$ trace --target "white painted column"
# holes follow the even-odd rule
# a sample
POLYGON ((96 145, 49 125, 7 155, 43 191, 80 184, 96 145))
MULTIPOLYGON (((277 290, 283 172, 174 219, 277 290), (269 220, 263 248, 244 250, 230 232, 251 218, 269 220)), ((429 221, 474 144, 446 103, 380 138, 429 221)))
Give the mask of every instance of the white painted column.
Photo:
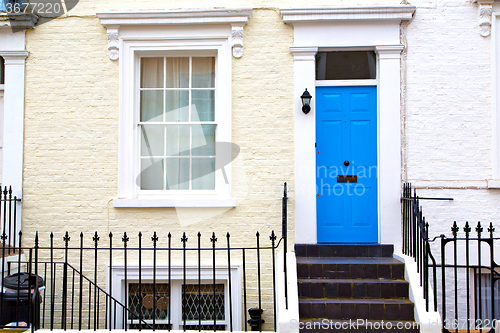
POLYGON ((291 47, 290 49, 294 57, 294 93, 295 105, 294 109, 295 147, 295 243, 308 243, 313 244, 317 242, 316 207, 316 174, 315 123, 315 56, 318 50, 316 47, 291 47), (311 110, 307 115, 302 112, 302 102, 300 98, 306 87, 313 97, 311 101, 311 110))
POLYGON ((403 45, 391 45, 389 46, 376 46, 376 52, 378 56, 378 73, 379 83, 378 87, 379 117, 378 125, 379 141, 378 145, 379 149, 379 209, 380 243, 385 244, 394 244, 395 253, 401 253, 402 239, 401 216, 401 206, 400 202, 401 192, 401 115, 400 107, 401 78, 400 61, 403 45))
POLYGON ((0 51, 0 56, 4 57, 5 63, 4 109, 3 138, 3 176, 2 183, 7 186, 12 186, 14 195, 22 198, 23 148, 24 126, 24 103, 25 81, 25 60, 28 55, 28 51, 0 51))

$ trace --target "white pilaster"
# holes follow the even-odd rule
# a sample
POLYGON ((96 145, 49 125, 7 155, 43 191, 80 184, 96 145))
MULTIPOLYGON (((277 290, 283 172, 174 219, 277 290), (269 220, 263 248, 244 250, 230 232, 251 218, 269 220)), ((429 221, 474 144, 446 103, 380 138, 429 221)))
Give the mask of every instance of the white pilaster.
POLYGON ((295 102, 294 106, 295 150, 295 220, 296 229, 295 232, 295 243, 317 243, 316 211, 316 175, 315 170, 316 166, 315 145, 316 140, 315 135, 315 56, 318 50, 318 47, 291 47, 290 49, 294 57, 294 94, 295 102), (306 87, 313 97, 311 101, 311 110, 307 115, 302 112, 302 102, 300 98, 306 87))
POLYGON ((5 63, 4 111, 3 136, 3 175, 2 184, 13 187, 13 194, 21 198, 22 194, 23 147, 24 112, 25 74, 25 60, 28 55, 28 51, 0 51, 0 56, 4 57, 5 63))
POLYGON ((400 206, 401 186, 401 147, 400 88, 400 65, 402 45, 393 45, 389 46, 376 46, 376 52, 378 56, 378 76, 379 80, 378 91, 379 113, 379 164, 379 204, 380 244, 394 244, 395 252, 401 252, 401 210, 400 206))

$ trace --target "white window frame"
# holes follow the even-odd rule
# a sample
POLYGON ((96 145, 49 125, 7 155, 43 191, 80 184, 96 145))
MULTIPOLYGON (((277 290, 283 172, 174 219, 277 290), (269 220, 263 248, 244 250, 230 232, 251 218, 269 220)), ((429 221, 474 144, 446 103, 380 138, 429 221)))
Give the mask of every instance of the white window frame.
MULTIPOLYGON (((215 284, 224 284, 224 291, 225 313, 224 320, 217 320, 217 325, 226 325, 226 330, 230 330, 230 319, 229 304, 232 305, 232 315, 233 331, 242 331, 242 326, 242 270, 241 265, 230 265, 231 277, 231 293, 232 299, 229 303, 229 277, 227 265, 215 265, 215 284)), ((112 297, 125 305, 125 301, 128 300, 128 285, 131 283, 138 283, 139 279, 139 267, 134 265, 127 266, 127 284, 125 284, 125 269, 123 265, 113 265, 111 272, 113 284, 109 285, 110 270, 108 265, 106 272, 107 274, 106 292, 111 293, 112 297)), ((172 264, 171 269, 171 320, 172 330, 178 330, 183 326, 182 317, 182 301, 183 265, 172 264)), ((202 284, 213 284, 213 266, 202 264, 200 268, 200 280, 202 284)), ((198 284, 198 267, 193 265, 186 265, 186 284, 198 284)), ((156 284, 168 283, 168 266, 162 265, 157 265, 156 270, 156 284)), ((153 282, 153 276, 154 268, 150 265, 141 265, 141 281, 145 284, 153 282)), ((120 326, 123 321, 123 312, 121 308, 117 308, 116 321, 120 326)), ((187 321, 187 324, 197 325, 199 321, 187 321)), ((164 324, 165 320, 155 321, 164 324)), ((117 326, 118 330, 123 327, 117 326)), ((212 320, 208 325, 213 324, 212 320)), ((137 324, 137 319, 133 321, 137 324)))
POLYGON ((492 41, 491 47, 492 51, 492 101, 493 99, 492 108, 492 138, 493 136, 492 145, 492 174, 491 179, 488 179, 487 183, 487 187, 491 189, 500 189, 500 96, 500 68, 499 64, 500 58, 500 34, 498 30, 500 29, 500 4, 493 4, 492 25, 492 31, 491 35, 492 41))
MULTIPOLYGON (((230 95, 230 88, 227 84, 227 78, 217 74, 222 71, 223 64, 218 60, 218 56, 221 51, 220 46, 212 44, 196 46, 190 45, 189 50, 178 51, 178 44, 173 47, 170 45, 166 46, 164 51, 144 51, 134 52, 134 89, 133 93, 134 117, 134 121, 137 126, 134 125, 133 133, 134 141, 134 153, 137 157, 135 163, 133 172, 136 176, 132 185, 138 187, 133 189, 139 198, 150 198, 164 197, 167 199, 172 196, 177 198, 182 197, 201 197, 201 199, 209 200, 213 197, 224 198, 226 193, 229 198, 230 191, 229 184, 226 184, 221 170, 216 170, 215 179, 215 190, 141 190, 137 180, 139 176, 140 168, 140 144, 141 140, 140 127, 140 91, 139 87, 140 81, 140 59, 147 56, 171 57, 215 56, 215 120, 209 124, 216 124, 216 142, 230 142, 231 138, 230 123, 230 111, 228 115, 228 106, 227 100, 230 95), (210 47, 216 47, 212 51, 210 47)), ((229 181, 230 178, 231 168, 229 165, 224 168, 229 181)))
POLYGON ((137 126, 134 119, 137 111, 134 107, 136 102, 134 87, 137 77, 137 54, 157 54, 165 56, 172 52, 215 52, 217 59, 217 95, 216 100, 217 142, 231 142, 231 79, 232 57, 240 58, 243 54, 243 27, 251 16, 252 8, 219 8, 211 9, 156 11, 113 11, 97 13, 102 25, 107 28, 109 56, 112 61, 119 60, 120 104, 118 174, 118 197, 113 200, 114 207, 235 207, 235 200, 231 198, 231 164, 224 167, 229 184, 225 183, 221 170, 216 171, 216 191, 197 193, 193 191, 184 194, 173 190, 168 193, 142 193, 137 185, 139 148, 136 136, 137 126))
POLYGON ((122 42, 120 62, 120 123, 119 146, 118 198, 114 200, 114 207, 209 207, 234 206, 234 200, 230 198, 231 172, 231 164, 224 168, 230 184, 225 183, 221 170, 216 170, 216 185, 214 191, 182 191, 178 190, 162 191, 148 191, 140 190, 137 180, 140 172, 140 152, 139 99, 140 60, 141 56, 195 55, 195 54, 206 55, 208 51, 216 56, 216 103, 215 120, 217 124, 216 136, 218 142, 231 142, 231 58, 228 38, 194 39, 160 38, 145 40, 128 39, 124 38, 122 42))

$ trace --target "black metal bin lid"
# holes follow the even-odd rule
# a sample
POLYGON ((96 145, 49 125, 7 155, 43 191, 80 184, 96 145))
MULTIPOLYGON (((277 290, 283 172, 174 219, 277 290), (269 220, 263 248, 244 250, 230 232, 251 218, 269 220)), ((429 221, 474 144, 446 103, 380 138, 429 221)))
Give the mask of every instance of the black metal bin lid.
POLYGON ((20 290, 28 290, 31 284, 31 289, 34 289, 36 282, 36 288, 44 287, 44 281, 42 277, 31 273, 31 283, 30 282, 30 273, 24 272, 18 273, 12 274, 4 278, 3 283, 3 287, 18 290, 18 286, 20 290), (19 282, 19 287, 18 285, 19 282))

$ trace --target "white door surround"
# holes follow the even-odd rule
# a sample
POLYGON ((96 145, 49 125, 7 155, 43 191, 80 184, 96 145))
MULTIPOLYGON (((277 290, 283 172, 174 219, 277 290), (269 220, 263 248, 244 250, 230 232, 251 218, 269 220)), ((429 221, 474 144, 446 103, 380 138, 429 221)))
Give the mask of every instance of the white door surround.
POLYGON ((410 20, 415 10, 415 6, 405 5, 393 6, 347 7, 334 7, 299 9, 281 9, 281 15, 284 22, 294 26, 294 46, 290 48, 294 57, 295 137, 295 243, 317 243, 316 214, 315 95, 311 103, 312 111, 306 115, 301 110, 302 103, 300 97, 305 88, 313 92, 316 85, 315 78, 315 56, 318 50, 373 50, 377 53, 378 127, 378 203, 379 243, 394 244, 396 253, 401 251, 401 211, 400 207, 401 185, 401 127, 400 99, 401 85, 400 60, 403 47, 400 43, 400 24, 402 20, 410 20))

